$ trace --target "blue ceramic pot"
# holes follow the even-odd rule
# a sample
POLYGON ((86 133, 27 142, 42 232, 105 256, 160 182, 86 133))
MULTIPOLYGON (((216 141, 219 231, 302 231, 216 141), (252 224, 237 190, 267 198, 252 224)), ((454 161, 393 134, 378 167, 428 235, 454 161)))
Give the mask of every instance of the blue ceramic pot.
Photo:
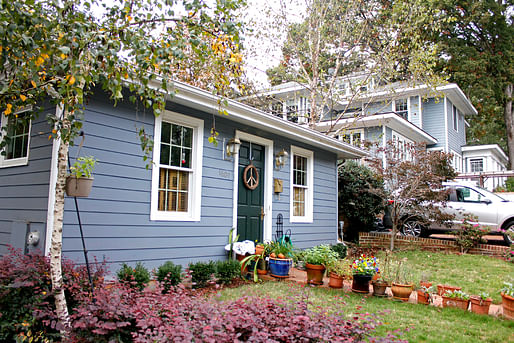
POLYGON ((270 275, 274 277, 283 278, 284 278, 288 277, 289 271, 290 268, 292 264, 292 260, 290 259, 279 259, 270 257, 269 260, 270 275))

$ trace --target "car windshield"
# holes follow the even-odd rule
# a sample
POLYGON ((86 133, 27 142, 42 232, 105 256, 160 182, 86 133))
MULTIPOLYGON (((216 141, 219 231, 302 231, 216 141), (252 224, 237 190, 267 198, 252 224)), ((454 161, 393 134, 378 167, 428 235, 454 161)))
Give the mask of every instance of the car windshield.
POLYGON ((481 187, 477 186, 477 187, 483 195, 490 199, 495 199, 499 200, 503 202, 507 202, 510 200, 507 200, 498 195, 487 190, 481 187))

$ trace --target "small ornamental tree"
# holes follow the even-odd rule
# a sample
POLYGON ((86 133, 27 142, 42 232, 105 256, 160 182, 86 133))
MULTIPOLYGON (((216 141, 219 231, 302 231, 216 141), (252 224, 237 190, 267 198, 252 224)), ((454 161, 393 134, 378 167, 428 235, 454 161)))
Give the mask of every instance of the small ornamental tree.
POLYGON ((376 216, 383 208, 382 198, 373 190, 383 188, 382 179, 370 168, 363 164, 348 160, 341 164, 338 169, 338 195, 339 213, 349 224, 349 230, 345 234, 347 239, 351 240, 357 237, 357 232, 364 231, 368 231, 372 228, 376 216))
POLYGON ((388 141, 385 147, 381 147, 376 150, 378 157, 369 160, 371 165, 384 182, 384 188, 375 188, 374 192, 382 197, 385 206, 389 206, 392 223, 392 230, 390 247, 393 251, 395 237, 400 229, 405 230, 404 224, 408 224, 411 228, 416 225, 419 229, 431 221, 435 221, 439 223, 445 223, 452 219, 452 215, 446 213, 441 210, 447 199, 448 191, 443 188, 442 182, 455 178, 456 174, 451 164, 452 155, 439 151, 427 151, 425 144, 402 144, 398 142, 388 141))
MULTIPOLYGON (((122 90, 128 88, 130 100, 151 109, 156 116, 163 111, 167 96, 173 96, 173 80, 193 71, 185 61, 189 59, 204 63, 202 84, 211 84, 210 90, 222 96, 237 82, 241 69, 241 55, 238 51, 238 34, 240 27, 233 13, 244 0, 222 0, 206 2, 194 0, 139 0, 123 1, 77 0, 73 1, 51 0, 0 1, 0 112, 8 124, 1 133, 0 150, 9 144, 9 133, 38 116, 38 105, 48 101, 58 106, 59 111, 48 118, 52 125, 50 139, 57 139, 58 148, 57 181, 55 187, 54 220, 51 237, 50 258, 52 290, 55 295, 56 308, 64 341, 70 330, 70 321, 64 291, 61 262, 64 201, 64 190, 69 148, 81 129, 84 99, 100 86, 116 102, 126 96, 122 90), (25 115, 18 115, 19 110, 33 108, 25 115)), ((140 134, 142 148, 147 155, 152 150, 152 142, 141 128, 140 134)), ((216 132, 213 127, 211 140, 215 140, 216 132)))

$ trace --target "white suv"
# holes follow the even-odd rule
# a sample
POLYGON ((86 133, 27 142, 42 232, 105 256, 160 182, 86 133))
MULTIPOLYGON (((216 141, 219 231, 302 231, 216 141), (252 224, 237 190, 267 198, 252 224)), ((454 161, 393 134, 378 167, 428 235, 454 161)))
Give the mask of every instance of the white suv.
POLYGON ((444 210, 456 215, 455 224, 455 229, 457 229, 465 214, 469 213, 477 217, 480 225, 489 227, 492 233, 503 233, 506 243, 510 244, 514 244, 514 203, 471 183, 465 182, 447 182, 442 184, 450 190, 449 197, 444 210))

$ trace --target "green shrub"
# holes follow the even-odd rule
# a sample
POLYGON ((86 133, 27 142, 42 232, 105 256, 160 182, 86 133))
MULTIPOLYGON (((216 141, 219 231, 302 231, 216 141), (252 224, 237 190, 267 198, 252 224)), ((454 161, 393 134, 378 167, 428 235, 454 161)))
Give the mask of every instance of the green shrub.
POLYGON ((331 245, 331 249, 338 254, 339 258, 340 259, 344 259, 347 255, 347 246, 343 244, 333 244, 335 245, 331 245))
POLYGON ((514 177, 509 177, 505 182, 505 187, 507 192, 514 192, 514 177))
POLYGON ((156 275, 157 279, 163 286, 164 292, 168 292, 171 287, 177 285, 181 282, 182 278, 182 267, 179 265, 175 265, 172 261, 168 261, 161 265, 158 269, 156 275))
POLYGON ((141 290, 143 289, 150 280, 150 275, 149 271, 145 268, 141 262, 137 262, 135 268, 133 268, 124 263, 123 262, 122 268, 118 271, 117 276, 119 281, 128 283, 133 286, 141 290))
POLYGON ((338 195, 339 213, 345 222, 348 222, 349 228, 345 233, 345 240, 354 240, 358 239, 358 232, 365 231, 369 231, 373 229, 373 224, 377 214, 383 210, 383 203, 381 198, 376 192, 372 192, 371 189, 377 189, 383 187, 383 183, 379 177, 369 168, 352 161, 347 161, 338 167, 338 195))
POLYGON ((205 287, 212 277, 216 270, 215 265, 212 261, 208 262, 203 262, 191 263, 188 268, 191 274, 192 278, 193 288, 201 288, 205 287))
POLYGON ((229 284, 232 280, 240 275, 241 265, 239 261, 230 259, 225 261, 216 261, 216 273, 215 275, 219 283, 224 284, 229 284))

